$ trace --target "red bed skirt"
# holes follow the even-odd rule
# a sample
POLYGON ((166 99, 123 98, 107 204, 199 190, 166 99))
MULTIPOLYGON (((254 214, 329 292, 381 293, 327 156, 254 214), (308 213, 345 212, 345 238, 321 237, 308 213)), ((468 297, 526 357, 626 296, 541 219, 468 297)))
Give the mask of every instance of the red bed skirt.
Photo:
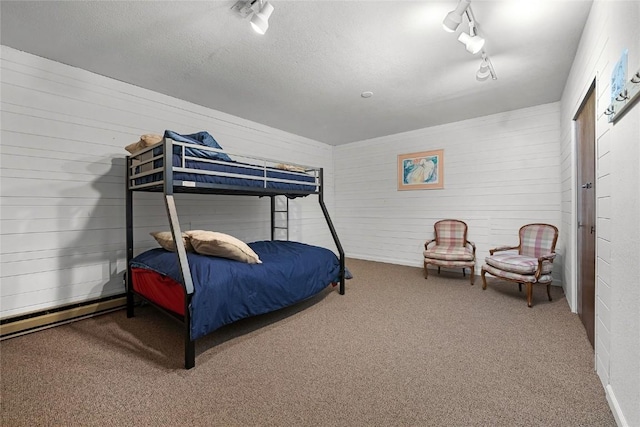
POLYGON ((146 298, 162 307, 182 316, 184 315, 184 291, 182 285, 170 278, 150 270, 139 268, 132 268, 132 280, 134 290, 146 298))

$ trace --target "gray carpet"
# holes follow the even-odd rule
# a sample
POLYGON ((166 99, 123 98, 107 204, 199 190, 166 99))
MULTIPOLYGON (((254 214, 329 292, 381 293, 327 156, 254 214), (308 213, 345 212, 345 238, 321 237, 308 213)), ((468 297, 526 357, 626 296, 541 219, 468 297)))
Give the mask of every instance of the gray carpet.
POLYGON ((134 319, 127 319, 123 310, 1 342, 2 426, 83 425, 336 426, 615 426, 603 389, 593 369, 593 352, 578 317, 570 312, 560 288, 552 287, 553 302, 547 301, 545 287, 534 288, 534 308, 527 308, 525 293, 518 293, 517 285, 492 280, 483 292, 479 276, 474 287, 458 272, 431 273, 425 281, 421 269, 350 259, 346 264, 355 277, 347 283, 347 295, 341 296, 334 287, 295 307, 228 325, 196 343, 196 368, 184 371, 182 332, 178 324, 150 307, 139 308, 134 319))

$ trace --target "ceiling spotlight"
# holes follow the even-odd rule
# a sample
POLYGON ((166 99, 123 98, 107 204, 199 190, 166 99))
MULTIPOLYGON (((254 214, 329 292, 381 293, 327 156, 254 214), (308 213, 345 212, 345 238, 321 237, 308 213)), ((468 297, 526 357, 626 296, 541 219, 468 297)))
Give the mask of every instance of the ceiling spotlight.
POLYGON ((264 2, 260 1, 262 5, 259 12, 255 13, 251 20, 251 24, 253 29, 259 34, 264 34, 268 28, 268 20, 275 8, 267 1, 264 2))
POLYGON ((470 3, 470 0, 460 0, 458 5, 455 10, 452 11, 447 14, 443 22, 443 28, 448 32, 455 32, 459 25, 462 21, 462 16, 465 12, 470 3))
POLYGON ((485 43, 485 39, 477 35, 470 35, 464 32, 459 35, 458 40, 465 45, 467 51, 473 54, 475 54, 481 51, 485 43))
POLYGON ((251 15, 251 25, 255 32, 262 35, 266 32, 269 26, 268 21, 275 8, 267 1, 262 0, 240 0, 231 9, 235 11, 242 17, 245 18, 251 15))
POLYGON ((491 75, 491 73, 488 64, 485 60, 483 60, 479 69, 476 74, 476 79, 479 81, 484 81, 488 79, 491 75))
POLYGON ((482 58, 483 58, 479 69, 476 74, 476 79, 479 81, 485 81, 490 77, 494 80, 498 80, 496 75, 491 62, 487 55, 483 51, 482 58))

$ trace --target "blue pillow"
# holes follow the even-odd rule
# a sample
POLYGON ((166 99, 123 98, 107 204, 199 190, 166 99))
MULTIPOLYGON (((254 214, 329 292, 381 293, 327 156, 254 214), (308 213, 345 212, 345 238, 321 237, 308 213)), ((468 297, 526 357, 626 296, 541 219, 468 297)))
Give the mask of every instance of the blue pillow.
MULTIPOLYGON (((207 132, 203 131, 188 135, 181 135, 170 130, 165 130, 164 137, 180 142, 195 144, 217 149, 223 149, 212 136, 207 132)), ((223 153, 208 151, 190 147, 185 150, 186 155, 196 157, 225 161, 232 161, 230 157, 227 154, 223 153)), ((174 148, 174 154, 180 154, 182 148, 176 145, 174 148)))

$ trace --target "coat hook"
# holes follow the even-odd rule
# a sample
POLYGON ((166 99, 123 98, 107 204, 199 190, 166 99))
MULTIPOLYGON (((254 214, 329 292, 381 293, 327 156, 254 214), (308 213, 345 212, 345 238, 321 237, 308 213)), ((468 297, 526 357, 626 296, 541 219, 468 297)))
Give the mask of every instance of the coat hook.
POLYGON ((620 102, 624 101, 628 99, 629 99, 627 89, 625 89, 621 91, 615 99, 620 102))
POLYGON ((636 84, 640 83, 640 71, 637 71, 633 77, 632 77, 630 81, 635 84, 636 84))
POLYGON ((615 106, 611 105, 605 110, 604 114, 608 116, 615 114, 614 113, 614 107, 615 106))

